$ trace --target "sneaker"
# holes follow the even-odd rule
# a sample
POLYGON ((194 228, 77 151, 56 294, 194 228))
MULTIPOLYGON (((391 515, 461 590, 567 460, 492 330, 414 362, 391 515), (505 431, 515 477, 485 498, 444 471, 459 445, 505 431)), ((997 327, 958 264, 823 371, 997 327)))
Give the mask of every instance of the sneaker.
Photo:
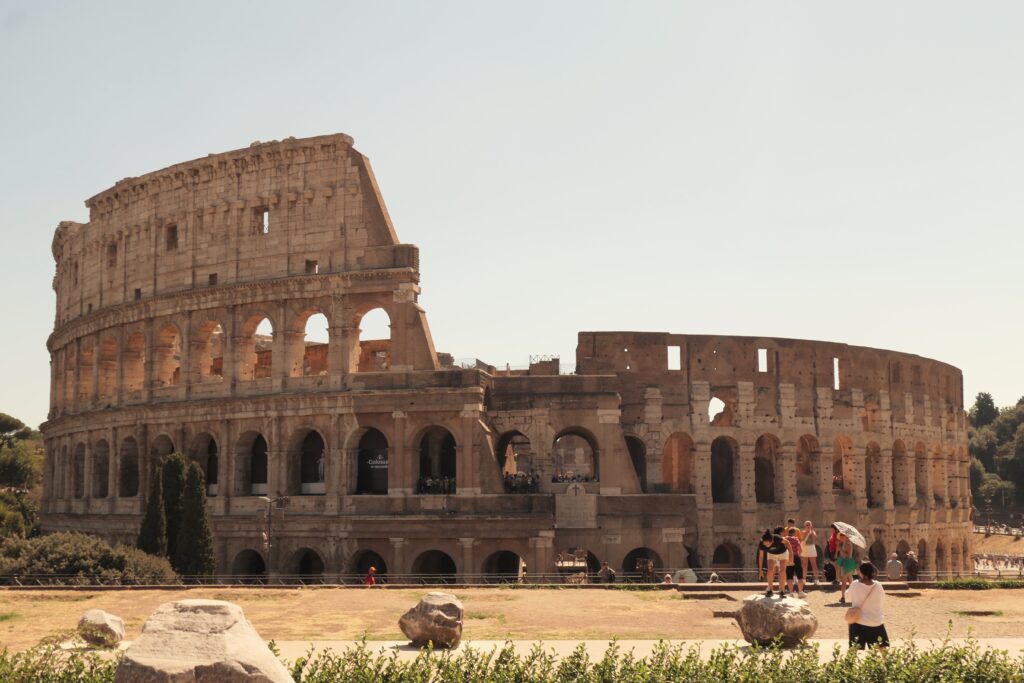
POLYGON ((797 596, 800 598, 804 598, 806 597, 806 593, 802 591, 801 591, 797 593, 797 596))
POLYGON ((840 606, 841 605, 845 605, 846 603, 846 601, 844 597, 841 597, 839 601, 840 606))
POLYGON ((765 597, 773 597, 773 591, 771 590, 767 590, 765 593, 765 597))

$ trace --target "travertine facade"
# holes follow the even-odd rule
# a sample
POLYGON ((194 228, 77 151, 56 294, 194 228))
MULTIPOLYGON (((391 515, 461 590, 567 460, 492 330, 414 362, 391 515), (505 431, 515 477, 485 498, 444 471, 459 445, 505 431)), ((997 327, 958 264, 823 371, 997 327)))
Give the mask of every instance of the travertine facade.
POLYGON ((389 572, 507 573, 523 558, 531 571, 553 571, 554 554, 576 546, 629 572, 638 557, 652 557, 660 567, 752 566, 757 530, 789 518, 855 522, 875 543, 872 554, 915 549, 928 570, 956 571, 968 565, 970 500, 961 372, 949 365, 908 354, 817 341, 626 332, 585 332, 578 335, 576 375, 559 375, 557 361, 534 362, 528 370, 456 367, 434 348, 419 294, 418 248, 399 242, 368 163, 345 134, 259 144, 124 180, 88 201, 89 223, 62 222, 54 235, 56 323, 48 344, 52 360, 50 417, 44 427, 47 455, 43 508, 46 529, 80 529, 131 542, 139 525, 153 463, 176 449, 200 461, 207 472, 219 567, 224 573, 348 573, 374 563, 389 572), (275 512, 270 558, 262 545, 264 496, 291 495, 289 508, 275 512), (379 308, 390 320, 390 339, 361 339, 361 320, 379 308), (502 472, 536 472, 538 493, 506 492, 502 472), (327 316, 328 343, 306 343, 306 323, 314 313, 327 316))

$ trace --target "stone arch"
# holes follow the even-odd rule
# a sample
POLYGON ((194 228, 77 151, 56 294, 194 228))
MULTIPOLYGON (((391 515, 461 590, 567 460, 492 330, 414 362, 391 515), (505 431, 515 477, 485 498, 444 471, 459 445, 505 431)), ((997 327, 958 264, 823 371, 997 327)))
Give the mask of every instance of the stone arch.
POLYGON ((146 369, 146 343, 145 336, 140 332, 134 332, 127 336, 121 362, 122 372, 122 384, 125 391, 132 393, 141 391, 145 383, 146 369))
POLYGON ((328 375, 330 368, 329 350, 330 346, 330 322, 324 309, 319 306, 309 306, 302 310, 294 317, 292 326, 295 331, 290 340, 286 358, 290 358, 289 376, 294 377, 328 375))
POLYGON ((276 326, 272 318, 261 311, 257 311, 248 316, 242 324, 239 337, 235 341, 237 345, 236 351, 239 361, 239 380, 246 381, 261 379, 271 377, 273 370, 274 341, 276 326))
MULTIPOLYGON (((946 502, 947 486, 946 480, 945 465, 942 452, 941 445, 937 443, 932 446, 931 466, 932 474, 932 498, 937 506, 941 506, 946 502)), ((936 546, 936 554, 938 550, 938 546, 936 546)))
POLYGON ((722 391, 712 395, 708 404, 708 418, 710 426, 721 427, 733 427, 736 409, 736 401, 731 392, 722 391))
POLYGON ((219 489, 219 468, 220 452, 218 443, 215 437, 208 432, 203 432, 193 439, 189 452, 190 459, 197 462, 203 470, 207 488, 207 496, 212 497, 217 496, 219 489))
POLYGON ((907 559, 908 554, 912 549, 908 541, 903 539, 898 542, 896 550, 898 557, 900 561, 905 563, 907 559))
MULTIPOLYGON (((951 508, 957 508, 959 505, 959 494, 960 480, 959 463, 957 462, 955 449, 951 446, 948 451, 946 458, 946 498, 951 508)), ((950 552, 955 564, 957 558, 956 553, 950 552)))
POLYGON ((888 555, 884 542, 880 539, 876 539, 871 545, 868 550, 868 558, 880 571, 884 570, 888 555))
POLYGON ((235 453, 236 471, 236 495, 266 495, 268 491, 268 443, 265 437, 259 431, 246 431, 238 439, 235 453))
POLYGON ((931 498, 929 488, 929 466, 927 453, 925 444, 922 442, 916 442, 914 451, 915 485, 916 493, 916 497, 919 503, 929 502, 931 498))
POLYGON ((522 559, 517 553, 507 550, 500 550, 489 555, 482 565, 482 573, 486 575, 489 580, 501 583, 511 583, 516 581, 519 575, 522 559))
POLYGON ((91 496, 95 498, 107 498, 109 494, 109 484, 110 450, 108 442, 104 439, 99 439, 93 446, 92 453, 93 465, 92 469, 91 496))
POLYGON ((912 464, 908 458, 906 446, 902 440, 896 439, 892 447, 892 479, 893 501, 895 505, 908 505, 911 501, 910 480, 912 464))
POLYGON ((832 480, 832 489, 852 491, 854 469, 852 459, 853 446, 850 437, 840 436, 835 439, 833 447, 832 480))
POLYGON ((359 330, 358 356, 355 363, 355 372, 366 372, 383 371, 389 369, 391 365, 393 331, 391 317, 387 310, 380 306, 371 306, 357 315, 355 325, 359 330))
POLYGON ((77 379, 78 395, 78 400, 83 403, 87 404, 92 401, 93 388, 93 368, 95 361, 92 339, 82 339, 80 346, 78 363, 79 367, 77 379))
POLYGON ((266 563, 262 554, 255 550, 246 548, 235 555, 231 565, 231 574, 239 581, 245 583, 257 583, 266 577, 267 571, 266 563))
POLYGON ((865 491, 868 505, 870 507, 883 507, 885 503, 885 488, 884 484, 885 474, 883 468, 880 446, 875 442, 868 442, 866 449, 866 459, 865 463, 866 473, 865 491))
POLYGON ((771 434, 763 434, 756 440, 755 447, 754 471, 755 477, 755 498, 757 503, 773 503, 780 502, 782 497, 777 490, 776 480, 777 462, 778 456, 781 451, 781 443, 777 437, 771 434))
POLYGON ((552 443, 552 457, 556 478, 573 479, 581 479, 585 481, 599 481, 599 452, 597 440, 589 431, 583 428, 574 426, 559 431, 552 443))
POLYGON ((381 431, 375 428, 367 428, 360 438, 357 449, 357 472, 355 493, 360 494, 386 495, 388 491, 389 457, 389 448, 387 439, 381 431))
POLYGON ((917 558, 922 572, 930 568, 927 552, 928 546, 926 540, 920 538, 917 548, 917 558))
POLYGON ((84 497, 86 484, 85 479, 85 471, 86 447, 84 443, 78 443, 75 448, 73 453, 72 468, 72 494, 74 498, 79 499, 84 497))
POLYGON ((813 435, 805 434, 799 438, 797 445, 796 470, 796 483, 798 496, 812 496, 818 494, 820 475, 821 458, 819 440, 813 435))
POLYGON ((138 444, 134 437, 128 436, 121 443, 119 458, 118 496, 124 498, 136 497, 139 492, 139 451, 138 444))
POLYGON ((533 468, 533 453, 530 439, 519 430, 510 430, 500 436, 497 443, 496 454, 499 471, 502 475, 521 473, 529 473, 533 468))
POLYGON ((224 369, 223 365, 227 340, 223 327, 217 319, 208 319, 195 326, 191 341, 191 360, 193 376, 200 382, 215 382, 222 381, 224 377, 224 369))
POLYGON ((103 336, 99 344, 98 373, 98 395, 101 400, 107 400, 114 399, 117 394, 118 356, 118 342, 114 337, 108 334, 103 336))
POLYGON ((662 482, 669 487, 669 492, 689 494, 693 492, 693 474, 694 444, 692 439, 687 432, 674 432, 666 441, 663 449, 662 470, 662 482))
POLYGON ((169 455, 175 452, 176 449, 173 440, 166 433, 161 433, 154 438, 150 445, 150 453, 151 457, 154 461, 158 462, 169 455))
POLYGON ((419 555, 412 564, 412 574, 425 576, 429 583, 454 583, 457 570, 455 562, 447 553, 439 550, 427 550, 419 555))
POLYGON ((933 568, 936 573, 943 574, 947 573, 949 569, 947 562, 945 547, 942 540, 938 539, 935 543, 934 550, 934 557, 933 568))
POLYGON ((949 560, 949 571, 959 574, 961 570, 960 562, 961 558, 961 550, 959 540, 954 538, 950 541, 949 560))
POLYGON ((624 557, 622 562, 621 571, 627 574, 636 573, 640 571, 637 566, 638 561, 648 559, 653 561, 653 569, 657 570, 665 567, 659 554, 648 547, 638 547, 628 552, 624 557))
POLYGON ((646 446, 640 438, 634 435, 627 435, 623 438, 635 472, 638 478, 643 493, 647 493, 648 489, 647 482, 647 465, 646 446))
POLYGON ((304 583, 322 582, 326 564, 322 555, 315 549, 308 547, 303 547, 293 552, 288 565, 290 574, 297 576, 304 583))
POLYGON ((358 552, 353 558, 352 563, 353 570, 358 574, 362 576, 368 573, 370 568, 375 567, 378 578, 387 574, 388 570, 386 562, 382 556, 373 550, 366 549, 358 552))
POLYGON ((314 428, 303 428, 296 431, 292 436, 288 453, 289 473, 289 489, 293 495, 322 495, 326 493, 327 444, 321 432, 314 428))
POLYGON ((723 542, 714 549, 712 556, 711 569, 737 569, 743 566, 742 556, 736 545, 731 542, 723 542))
POLYGON ((738 445, 732 438, 720 436, 711 443, 711 485, 712 503, 731 503, 736 502, 735 487, 735 469, 738 456, 738 445))
POLYGON ((435 425, 425 429, 419 438, 419 476, 417 489, 419 493, 454 494, 456 490, 457 464, 457 444, 453 435, 447 428, 435 425))
POLYGON ((175 386, 181 382, 181 366, 182 340, 180 331, 176 324, 168 322, 163 325, 157 333, 154 351, 155 377, 155 387, 175 386))

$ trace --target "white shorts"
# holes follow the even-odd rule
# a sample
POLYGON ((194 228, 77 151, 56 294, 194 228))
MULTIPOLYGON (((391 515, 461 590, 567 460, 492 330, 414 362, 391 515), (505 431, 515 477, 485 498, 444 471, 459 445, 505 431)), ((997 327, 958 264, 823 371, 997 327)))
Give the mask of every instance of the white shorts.
POLYGON ((767 560, 770 562, 780 562, 787 563, 788 561, 789 555, 788 551, 783 553, 777 554, 767 553, 767 560))
POLYGON ((803 548, 803 556, 809 558, 816 558, 817 556, 816 547, 813 545, 808 545, 803 548))

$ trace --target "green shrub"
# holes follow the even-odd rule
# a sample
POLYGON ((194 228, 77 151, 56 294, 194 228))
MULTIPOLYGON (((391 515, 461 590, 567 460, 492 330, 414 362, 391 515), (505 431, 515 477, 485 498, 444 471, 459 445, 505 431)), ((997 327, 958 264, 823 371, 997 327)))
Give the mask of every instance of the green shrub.
POLYGON ((102 657, 92 652, 64 652, 55 645, 46 645, 22 652, 0 651, 0 681, 7 683, 104 683, 113 681, 121 655, 102 657))
POLYGON ((25 491, 8 489, 0 491, 0 539, 21 537, 22 538, 36 534, 38 530, 38 507, 25 491))
POLYGON ((20 489, 31 489, 41 478, 41 458, 34 456, 23 442, 15 442, 12 446, 0 448, 0 486, 14 487, 20 489))
POLYGON ((176 577, 167 560, 148 555, 135 548, 124 546, 112 547, 100 538, 78 533, 62 532, 29 539, 11 539, 0 546, 0 580, 25 576, 61 578, 82 582, 151 584, 175 581, 176 577))
POLYGON ((995 579, 973 578, 960 578, 958 579, 950 579, 937 582, 936 588, 948 590, 986 590, 1000 588, 1015 589, 1024 588, 1024 580, 1014 579, 995 579))

